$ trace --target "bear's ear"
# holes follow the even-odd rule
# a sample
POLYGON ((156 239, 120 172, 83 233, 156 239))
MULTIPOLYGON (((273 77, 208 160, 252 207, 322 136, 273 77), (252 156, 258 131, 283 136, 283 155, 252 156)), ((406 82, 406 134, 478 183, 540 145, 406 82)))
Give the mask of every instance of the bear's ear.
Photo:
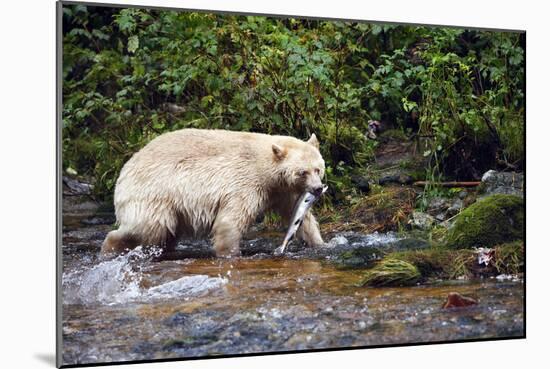
POLYGON ((285 158, 287 153, 287 150, 281 146, 276 144, 272 144, 272 149, 274 156, 277 160, 281 160, 285 158))
POLYGON ((319 149, 319 142, 315 134, 312 134, 307 143, 319 149))

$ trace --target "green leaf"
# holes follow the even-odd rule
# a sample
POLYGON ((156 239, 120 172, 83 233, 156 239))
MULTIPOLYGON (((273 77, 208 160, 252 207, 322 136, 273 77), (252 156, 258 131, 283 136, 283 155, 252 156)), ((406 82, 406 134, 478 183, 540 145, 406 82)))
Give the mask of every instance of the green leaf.
POLYGON ((130 53, 135 53, 139 46, 139 39, 137 35, 133 35, 128 38, 128 43, 127 48, 130 53))
POLYGON ((116 17, 116 22, 120 30, 124 32, 130 32, 134 30, 136 26, 136 24, 132 14, 133 9, 124 9, 120 12, 120 16, 116 17))

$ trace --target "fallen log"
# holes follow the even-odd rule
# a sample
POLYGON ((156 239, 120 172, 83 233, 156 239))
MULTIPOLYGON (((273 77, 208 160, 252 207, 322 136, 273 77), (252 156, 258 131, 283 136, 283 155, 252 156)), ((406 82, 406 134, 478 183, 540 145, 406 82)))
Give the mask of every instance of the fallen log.
POLYGON ((451 182, 445 182, 425 181, 417 181, 413 183, 414 186, 418 186, 423 187, 427 185, 432 185, 444 187, 474 187, 478 186, 482 182, 478 181, 474 181, 456 182, 457 181, 451 182))

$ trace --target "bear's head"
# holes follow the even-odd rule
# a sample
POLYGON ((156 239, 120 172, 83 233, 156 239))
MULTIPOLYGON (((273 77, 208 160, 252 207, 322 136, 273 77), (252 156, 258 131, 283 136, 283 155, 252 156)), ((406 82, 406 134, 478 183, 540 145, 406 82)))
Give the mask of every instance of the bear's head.
POLYGON ((321 194, 323 187, 322 180, 324 176, 325 168, 325 163, 319 151, 319 142, 314 134, 306 141, 297 140, 293 139, 281 144, 273 144, 272 148, 274 159, 278 168, 280 178, 290 189, 300 193, 307 191, 316 194, 321 194))

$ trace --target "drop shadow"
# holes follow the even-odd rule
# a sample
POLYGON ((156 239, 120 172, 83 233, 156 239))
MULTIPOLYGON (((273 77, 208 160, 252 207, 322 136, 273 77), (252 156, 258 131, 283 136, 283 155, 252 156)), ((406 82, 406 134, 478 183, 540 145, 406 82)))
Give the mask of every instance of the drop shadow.
POLYGON ((56 358, 55 354, 47 353, 35 353, 34 356, 36 359, 42 362, 52 366, 52 367, 56 367, 56 358))

